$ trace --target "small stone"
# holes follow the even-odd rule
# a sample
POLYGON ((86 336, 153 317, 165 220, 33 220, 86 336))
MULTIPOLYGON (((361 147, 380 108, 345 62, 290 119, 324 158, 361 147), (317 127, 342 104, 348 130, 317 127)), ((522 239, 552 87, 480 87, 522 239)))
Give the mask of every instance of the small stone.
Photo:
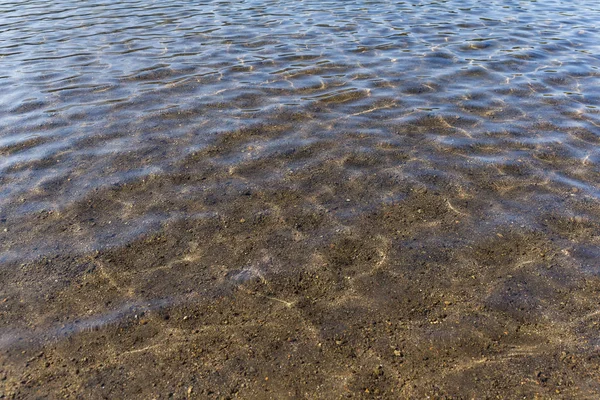
POLYGON ((374 367, 373 374, 375 376, 381 376, 385 373, 383 371, 383 367, 384 366, 380 365, 375 368, 374 367))

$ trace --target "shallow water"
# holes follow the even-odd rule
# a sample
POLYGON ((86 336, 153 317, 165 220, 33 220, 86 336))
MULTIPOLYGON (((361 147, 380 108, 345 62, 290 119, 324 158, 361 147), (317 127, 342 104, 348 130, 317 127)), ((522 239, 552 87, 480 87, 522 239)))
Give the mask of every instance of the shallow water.
POLYGON ((266 395, 331 398, 334 393, 386 396, 459 395, 511 393, 555 395, 566 387, 568 396, 596 396, 598 388, 597 294, 600 286, 600 11, 596 1, 270 1, 202 2, 162 1, 25 1, 0 4, 0 302, 0 344, 7 394, 30 396, 47 390, 69 396, 108 386, 112 396, 158 393, 184 396, 190 386, 198 396, 237 394, 245 398, 266 395), (149 351, 161 366, 133 379, 135 389, 118 380, 118 365, 135 366, 149 351), (180 356, 187 365, 178 376, 166 355, 189 347, 188 339, 204 350, 203 367, 191 368, 192 355, 180 356), (87 362, 64 362, 84 375, 66 388, 47 383, 66 373, 53 362, 77 352, 87 362), (251 331, 258 339, 256 360, 248 356, 238 337, 251 331), (248 369, 280 377, 271 387, 246 373, 248 369), (32 360, 17 355, 41 350, 52 361, 32 360), (295 350, 304 360, 303 364, 280 364, 295 350), (217 343, 227 347, 225 361, 210 350, 217 343), (308 380, 313 389, 300 388, 289 375, 308 380), (155 382, 155 392, 135 386, 149 380, 155 382), (277 337, 286 351, 267 347, 277 337), (560 364, 575 356, 577 369, 560 364), (372 365, 381 365, 385 372, 372 374, 372 365), (199 374, 205 383, 189 381, 199 374))

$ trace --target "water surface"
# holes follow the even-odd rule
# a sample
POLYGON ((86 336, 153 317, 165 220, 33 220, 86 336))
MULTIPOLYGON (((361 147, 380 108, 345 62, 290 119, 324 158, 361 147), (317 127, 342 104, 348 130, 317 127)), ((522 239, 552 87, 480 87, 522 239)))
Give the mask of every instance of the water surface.
POLYGON ((600 278, 600 8, 596 1, 259 1, 26 1, 0 4, 0 346, 6 396, 27 397, 46 393, 118 397, 129 396, 330 398, 341 394, 382 397, 533 395, 593 398, 598 395, 598 297, 600 278), (143 373, 137 367, 151 359, 143 373))

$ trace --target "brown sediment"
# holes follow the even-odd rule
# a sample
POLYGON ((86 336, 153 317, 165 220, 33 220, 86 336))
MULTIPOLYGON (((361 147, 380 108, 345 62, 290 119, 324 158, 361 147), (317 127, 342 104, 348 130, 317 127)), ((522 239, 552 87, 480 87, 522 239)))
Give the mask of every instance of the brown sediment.
MULTIPOLYGON (((153 396, 238 398, 424 397, 493 397, 501 393, 527 397, 590 398, 598 390, 597 303, 600 281, 592 265, 597 256, 598 208, 586 208, 594 217, 565 218, 540 211, 536 228, 493 220, 486 202, 507 190, 475 176, 466 190, 432 176, 442 190, 433 190, 398 177, 392 169, 375 167, 374 159, 399 165, 410 162, 404 153, 394 159, 384 145, 380 155, 345 156, 299 170, 269 186, 252 184, 253 166, 238 165, 237 172, 205 163, 195 156, 180 165, 182 171, 102 191, 54 215, 22 222, 23 229, 56 237, 57 250, 77 230, 96 232, 89 220, 103 226, 124 224, 129 217, 176 210, 185 216, 163 223, 157 231, 121 246, 42 257, 2 268, 2 319, 6 329, 0 337, 4 394, 18 397, 44 395, 120 398, 153 396), (386 187, 394 192, 390 201, 380 197, 386 187)), ((527 188, 513 187, 512 199, 527 193, 527 188)), ((306 158, 318 160, 317 148, 309 147, 306 158)), ((573 208, 587 203, 568 196, 573 208)), ((7 240, 27 240, 26 232, 11 238, 7 240)))
POLYGON ((1 4, 0 95, 0 398, 198 398, 205 399, 465 398, 600 399, 600 270, 600 122, 597 44, 598 8, 592 0, 470 4, 454 0, 416 4, 401 2, 242 2, 166 3, 146 2, 47 2, 42 9, 35 0, 1 4))

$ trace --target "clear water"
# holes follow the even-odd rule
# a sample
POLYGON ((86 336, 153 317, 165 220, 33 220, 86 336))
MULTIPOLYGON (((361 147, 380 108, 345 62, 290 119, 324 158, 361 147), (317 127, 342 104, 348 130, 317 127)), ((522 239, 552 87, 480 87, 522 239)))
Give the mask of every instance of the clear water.
MULTIPOLYGON (((599 74, 598 7, 594 1, 402 2, 275 2, 261 1, 219 2, 115 2, 27 1, 1 4, 0 148, 2 152, 0 205, 4 217, 16 222, 25 214, 44 209, 60 210, 91 194, 98 188, 171 172, 191 155, 214 144, 222 136, 246 127, 274 124, 286 125, 268 138, 243 138, 257 147, 250 152, 236 147, 214 161, 239 170, 264 159, 264 174, 253 179, 257 185, 268 181, 286 169, 302 168, 324 157, 340 157, 342 152, 377 153, 383 144, 416 159, 401 166, 416 175, 435 171, 441 176, 468 184, 467 168, 508 168, 522 164, 526 181, 544 185, 531 193, 535 196, 574 187, 597 200, 599 193, 599 74), (282 162, 274 172, 268 162, 287 151, 334 140, 340 146, 321 150, 302 162, 282 162), (406 134, 421 136, 418 148, 404 144, 406 134), (348 135, 363 136, 359 147, 348 135)), ((369 174, 391 165, 380 164, 369 167, 369 174)))
MULTIPOLYGON (((124 264, 105 262, 118 286, 126 285, 130 298, 114 297, 111 306, 97 308, 79 324, 99 326, 104 314, 108 325, 121 317, 123 304, 181 302, 182 291, 212 289, 216 283, 190 283, 205 272, 201 258, 214 251, 224 274, 215 286, 227 290, 258 277, 268 284, 271 275, 291 275, 328 256, 321 248, 345 235, 373 250, 373 262, 393 275, 412 271, 416 258, 404 257, 394 244, 406 249, 411 239, 394 237, 395 229, 365 228, 365 220, 398 207, 408 211, 397 222, 399 231, 410 225, 415 242, 431 253, 444 246, 451 256, 435 259, 443 268, 478 262, 474 251, 512 232, 527 241, 534 233, 555 246, 558 262, 579 277, 595 278, 599 276, 600 154, 600 6, 594 0, 556 1, 264 1, 25 1, 0 3, 0 258, 6 298, 19 298, 27 307, 12 310, 4 323, 1 347, 13 346, 18 337, 34 339, 42 332, 78 332, 77 328, 63 329, 52 320, 58 315, 75 315, 82 310, 36 308, 40 290, 46 295, 68 292, 82 272, 55 261, 52 268, 16 273, 20 266, 58 257, 87 257, 122 250, 162 232, 176 239, 162 254, 162 286, 157 288, 156 265, 133 272, 124 264), (183 271, 172 268, 180 259, 201 260, 183 271), (194 241, 174 227, 196 227, 194 241), (237 230, 230 226, 237 221, 259 224, 237 230), (276 227, 262 229, 261 218, 272 218, 276 227)), ((475 296, 504 311, 503 282, 475 296)), ((490 269, 512 271, 528 264, 528 251, 490 269)), ((520 301, 546 304, 535 289, 520 301)), ((553 285, 569 287, 570 279, 554 277, 553 285)), ((278 297, 274 283, 266 296, 278 297)))

